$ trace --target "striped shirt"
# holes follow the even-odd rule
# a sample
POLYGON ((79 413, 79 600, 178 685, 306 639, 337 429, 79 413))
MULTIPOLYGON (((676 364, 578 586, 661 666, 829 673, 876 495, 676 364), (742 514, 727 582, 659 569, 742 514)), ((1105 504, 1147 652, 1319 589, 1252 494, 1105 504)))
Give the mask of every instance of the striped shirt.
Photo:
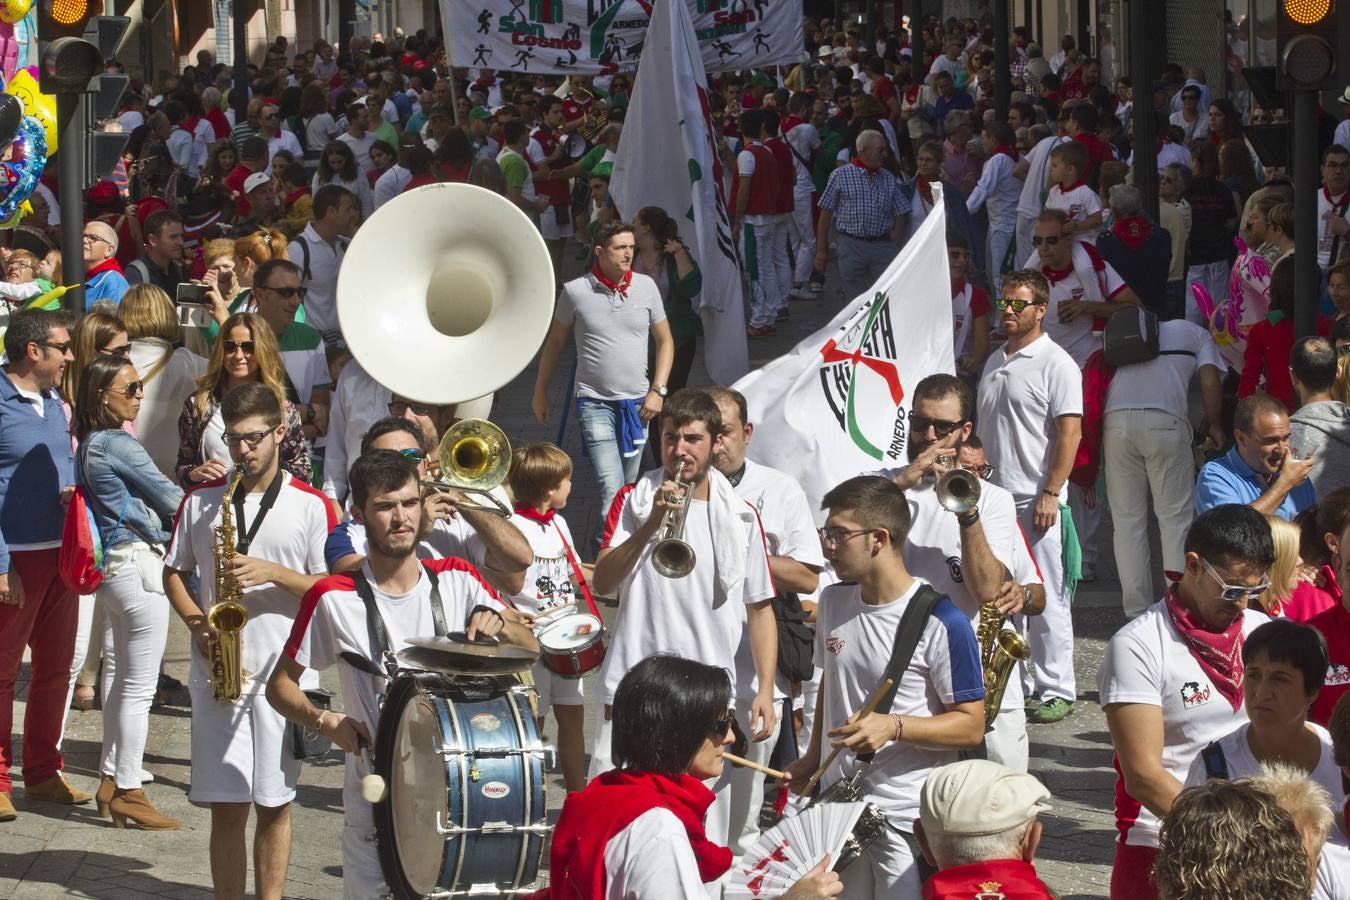
POLYGON ((831 173, 819 203, 820 208, 833 214, 835 227, 846 236, 869 238, 885 236, 891 231, 897 218, 908 215, 912 206, 901 190, 901 182, 885 168, 873 173, 851 162, 837 168, 831 173))

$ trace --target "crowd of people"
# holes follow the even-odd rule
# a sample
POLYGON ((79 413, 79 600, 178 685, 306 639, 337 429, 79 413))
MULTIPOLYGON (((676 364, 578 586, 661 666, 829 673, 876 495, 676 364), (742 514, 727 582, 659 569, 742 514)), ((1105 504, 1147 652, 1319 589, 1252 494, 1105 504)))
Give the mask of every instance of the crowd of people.
POLYGON ((1197 68, 1102 83, 1102 66, 1066 38, 1049 60, 1023 27, 1011 34, 1012 101, 1005 121, 994 116, 994 33, 974 22, 928 20, 874 33, 810 19, 801 66, 711 75, 711 104, 745 284, 707 285, 679 232, 685 210, 617 209, 608 191, 634 75, 561 78, 449 67, 439 41, 424 33, 294 49, 281 37, 250 72, 245 119, 232 111, 233 73, 204 50, 182 73, 133 80, 115 124, 132 134, 122 167, 86 193, 81 308, 22 308, 62 281, 55 182, 45 183, 7 250, 0 295, 10 306, 0 391, 0 822, 13 820, 13 700, 24 652, 31 654, 22 753, 23 799, 96 806, 116 827, 181 828, 156 808, 144 763, 152 707, 174 683, 162 670, 172 612, 190 631, 191 803, 209 810, 211 874, 217 897, 244 897, 250 812, 256 896, 283 896, 303 728, 346 752, 341 848, 346 897, 386 895, 362 753, 373 747, 386 679, 362 664, 445 627, 537 652, 539 631, 562 614, 616 604, 598 677, 585 681, 534 667, 541 725, 551 712, 567 798, 551 841, 549 897, 698 897, 725 885, 779 791, 856 789, 885 824, 841 874, 822 859, 785 897, 1051 897, 1033 864, 1053 798, 1033 775, 1035 728, 1063 721, 1079 705, 1072 603, 1077 584, 1098 577, 1098 523, 1109 509, 1125 624, 1110 641, 1096 678, 1118 771, 1112 898, 1350 898, 1345 812, 1350 763, 1350 641, 1350 409, 1350 147, 1325 147, 1318 198, 1296 197, 1284 170, 1263 165, 1241 129, 1279 111, 1237 106, 1197 68), (531 218, 548 247, 559 296, 539 357, 531 411, 541 423, 557 422, 553 385, 571 346, 576 374, 565 390, 601 500, 599 521, 566 521, 574 460, 553 443, 517 446, 502 494, 510 518, 479 509, 455 488, 424 489, 439 443, 462 411, 395 394, 347 350, 338 314, 337 277, 357 229, 409 227, 379 212, 405 192, 444 181, 492 189, 531 218), (774 334, 799 303, 835 303, 825 279, 832 256, 846 303, 865 293, 940 201, 946 216, 955 369, 909 385, 907 465, 841 480, 818 503, 752 446, 757 410, 732 386, 693 388, 701 293, 743 290, 750 340, 774 334), (68 708, 90 709, 101 698, 103 742, 95 794, 65 780, 60 747, 68 708), (207 611, 227 596, 245 604, 239 699, 221 699, 207 611), (1159 221, 1132 180, 1131 121, 1158 118, 1159 221), (98 539, 98 588, 78 596, 68 572, 84 510, 98 539), (1322 273, 1317 335, 1294 334, 1296 262, 1322 273), (674 581, 652 550, 674 516, 694 564, 674 581), (1318 257, 1294 258, 1294 202, 1319 204, 1318 257), (996 678, 989 655, 1005 630, 1019 634, 1027 659, 996 678), (939 483, 958 468, 973 476, 979 500, 954 512, 939 483), (1112 354, 1116 323, 1134 327, 1146 351, 1124 360, 1112 354), (316 691, 318 671, 337 667, 342 690, 335 709, 316 691), (589 746, 582 723, 589 702, 598 726, 589 746), (729 745, 754 766, 723 765, 729 745), (1161 567, 1145 537, 1157 522, 1161 567))

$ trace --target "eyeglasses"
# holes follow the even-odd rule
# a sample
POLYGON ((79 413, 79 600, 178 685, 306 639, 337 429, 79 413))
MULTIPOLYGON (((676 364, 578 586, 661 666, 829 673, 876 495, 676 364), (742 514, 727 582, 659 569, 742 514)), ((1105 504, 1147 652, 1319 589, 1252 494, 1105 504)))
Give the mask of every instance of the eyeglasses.
POLYGON ((998 310, 1003 311, 1011 307, 1014 312, 1020 314, 1023 310, 1029 306, 1043 305, 1042 303, 1020 299, 999 298, 995 301, 995 305, 998 310))
POLYGON ((711 724, 708 734, 721 740, 732 727, 734 722, 734 711, 728 709, 725 714, 711 724))
POLYGON ((993 465, 985 463, 977 466, 973 466, 963 465, 962 468, 975 474, 980 478, 986 480, 990 478, 995 470, 993 465))
POLYGON ((1044 244, 1052 246, 1058 244, 1062 236, 1056 235, 1050 235, 1044 236, 1036 235, 1031 238, 1033 246, 1040 246, 1044 244))
POLYGON ((138 380, 129 383, 120 391, 128 400, 143 395, 144 386, 144 382, 138 380))
POLYGON ((426 453, 422 450, 417 448, 408 448, 397 451, 401 456, 414 462, 420 462, 426 457, 426 453))
POLYGON ((226 340, 223 344, 225 355, 232 355, 236 353, 241 352, 247 355, 253 355, 255 351, 255 342, 251 340, 238 341, 226 340))
POLYGON ((916 434, 926 434, 930 427, 934 430, 935 434, 940 438, 946 437, 963 425, 965 421, 949 421, 929 418, 911 413, 909 417, 912 429, 916 434))
POLYGON ((817 528, 817 533, 822 545, 835 546, 857 535, 870 533, 875 530, 867 528, 861 529, 845 529, 837 526, 817 528))
POLYGON ((82 243, 94 243, 98 242, 109 243, 105 238, 95 234, 86 233, 82 235, 82 243))
POLYGON ((1237 602, 1245 597, 1248 601, 1254 600, 1269 589, 1271 583, 1267 577, 1260 584, 1253 586, 1235 585, 1225 582, 1205 559, 1201 556, 1200 561, 1205 569, 1220 585, 1222 598, 1229 602, 1237 602))
POLYGON ((60 343, 56 343, 44 341, 35 341, 40 346, 54 350, 61 354, 64 354, 69 351, 72 345, 72 341, 68 341, 60 343))
POLYGON ((306 299, 308 292, 308 288, 304 286, 292 287, 294 286, 286 286, 276 287, 263 285, 261 286, 255 286, 255 291, 259 289, 266 290, 276 294, 284 299, 288 300, 298 295, 302 301, 306 299))
POLYGON ((124 358, 129 356, 131 347, 129 343, 121 345, 103 348, 98 351, 101 354, 119 356, 124 358))
POLYGON ((10 268, 23 269, 34 269, 35 265, 31 262, 20 260, 13 260, 8 263, 10 268))
POLYGON ((248 434, 237 434, 226 431, 223 435, 223 441, 229 447, 237 447, 241 445, 246 445, 252 449, 258 447, 268 434, 272 433, 272 428, 248 434))
POLYGON ((434 415, 438 407, 434 405, 396 400, 389 403, 387 407, 389 414, 393 416, 402 416, 409 411, 418 416, 430 417, 434 415))

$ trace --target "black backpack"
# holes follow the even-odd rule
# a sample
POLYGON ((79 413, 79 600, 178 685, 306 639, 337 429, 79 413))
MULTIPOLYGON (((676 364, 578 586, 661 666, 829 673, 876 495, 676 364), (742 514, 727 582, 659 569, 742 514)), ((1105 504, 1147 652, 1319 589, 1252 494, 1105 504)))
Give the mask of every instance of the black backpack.
POLYGON ((772 598, 772 606, 777 623, 778 635, 778 652, 777 667, 779 672, 787 681, 795 683, 811 680, 814 674, 814 632, 796 594, 786 593, 772 598))
POLYGON ((1119 310, 1109 317, 1103 333, 1103 351, 1106 362, 1115 367, 1145 362, 1156 359, 1160 354, 1158 321, 1156 315, 1147 309, 1132 307, 1119 310))

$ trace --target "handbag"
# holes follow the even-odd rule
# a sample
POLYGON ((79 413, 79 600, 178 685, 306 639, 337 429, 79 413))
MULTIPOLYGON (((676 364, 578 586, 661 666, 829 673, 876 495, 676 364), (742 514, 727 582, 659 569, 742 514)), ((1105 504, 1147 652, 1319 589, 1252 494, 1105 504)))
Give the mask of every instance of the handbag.
MULTIPOLYGON (((62 581, 72 592, 83 595, 92 594, 101 584, 105 574, 103 570, 106 554, 94 511, 105 512, 92 493, 88 492, 83 484, 77 484, 65 512, 62 533, 62 541, 58 556, 58 572, 62 581)), ((128 490, 113 529, 124 525, 146 543, 154 553, 162 557, 157 542, 149 538, 136 526, 124 521, 130 498, 128 490)), ((89 440, 81 448, 81 473, 85 471, 89 440)))

